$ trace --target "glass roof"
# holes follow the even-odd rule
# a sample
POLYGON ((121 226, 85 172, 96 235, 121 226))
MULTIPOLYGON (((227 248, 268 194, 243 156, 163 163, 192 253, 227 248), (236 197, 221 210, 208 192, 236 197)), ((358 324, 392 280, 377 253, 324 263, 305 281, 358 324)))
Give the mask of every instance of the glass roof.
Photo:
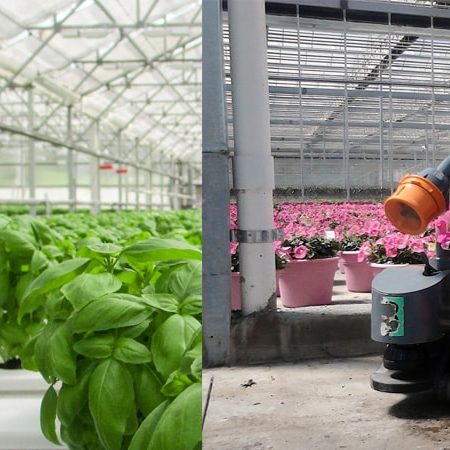
POLYGON ((33 132, 63 140, 67 132, 67 106, 73 107, 72 128, 78 145, 88 145, 85 132, 98 120, 104 133, 110 133, 112 138, 118 132, 125 139, 137 142, 151 152, 159 152, 166 157, 188 161, 200 161, 201 107, 201 0, 42 0, 38 3, 27 0, 16 0, 0 4, 0 124, 27 130, 29 113, 25 92, 32 85, 34 94, 33 114, 34 118, 33 132))
MULTIPOLYGON (((373 22, 320 19, 302 16, 301 6, 297 16, 267 15, 267 51, 271 122, 272 154, 277 157, 293 156, 315 159, 343 159, 366 160, 384 158, 403 160, 412 160, 418 157, 428 161, 441 159, 448 154, 450 122, 450 67, 448 63, 450 52, 450 29, 434 27, 429 18, 428 27, 401 26, 373 22)), ((230 145, 233 146, 229 35, 227 22, 224 24, 224 48, 230 145)), ((441 9, 447 6, 442 2, 401 2, 396 3, 412 3, 416 6, 432 6, 441 9)))

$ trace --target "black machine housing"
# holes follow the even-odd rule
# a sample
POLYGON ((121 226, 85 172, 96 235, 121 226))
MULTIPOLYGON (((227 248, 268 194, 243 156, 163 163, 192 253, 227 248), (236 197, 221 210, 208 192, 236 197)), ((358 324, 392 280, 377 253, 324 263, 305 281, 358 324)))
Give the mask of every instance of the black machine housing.
POLYGON ((372 301, 371 334, 373 340, 386 344, 382 366, 371 377, 371 385, 376 390, 384 392, 409 393, 433 389, 443 398, 450 399, 450 367, 449 363, 450 323, 450 264, 449 251, 441 249, 437 244, 437 257, 430 264, 409 267, 386 269, 374 278, 372 286, 372 301))

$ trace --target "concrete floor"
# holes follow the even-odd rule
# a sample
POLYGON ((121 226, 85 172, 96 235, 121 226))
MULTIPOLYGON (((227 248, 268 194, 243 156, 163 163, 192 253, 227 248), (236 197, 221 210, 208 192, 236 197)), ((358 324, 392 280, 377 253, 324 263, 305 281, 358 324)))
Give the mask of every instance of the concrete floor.
POLYGON ((203 450, 236 450, 265 449, 284 450, 341 449, 402 450, 407 449, 450 450, 450 404, 438 403, 430 392, 411 395, 379 393, 369 387, 369 375, 380 366, 381 357, 366 357, 309 361, 293 364, 288 364, 206 369, 203 373, 204 393, 205 397, 212 376, 214 378, 212 392, 203 432, 203 450), (249 387, 242 387, 252 379, 256 384, 249 387))

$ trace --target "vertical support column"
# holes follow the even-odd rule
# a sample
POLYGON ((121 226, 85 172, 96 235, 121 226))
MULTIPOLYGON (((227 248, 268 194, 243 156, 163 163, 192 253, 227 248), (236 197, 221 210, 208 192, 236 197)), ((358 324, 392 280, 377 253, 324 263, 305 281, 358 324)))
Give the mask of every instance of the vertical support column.
POLYGON ((24 145, 27 140, 27 138, 23 137, 20 141, 20 164, 19 171, 20 193, 20 200, 24 200, 26 196, 26 168, 25 163, 26 165, 25 150, 24 145))
MULTIPOLYGON (((381 69, 379 72, 380 83, 379 90, 380 99, 379 100, 379 134, 380 132, 379 141, 379 156, 380 160, 379 169, 380 196, 381 200, 384 195, 384 113, 383 90, 383 78, 382 76, 383 72, 381 69)), ((380 54, 382 50, 380 47, 380 54)), ((380 55, 380 59, 383 57, 380 55)))
MULTIPOLYGON (((173 194, 175 193, 176 185, 176 180, 173 178, 169 176, 168 180, 169 186, 168 191, 169 189, 169 197, 170 209, 174 211, 175 207, 176 198, 173 194)), ((172 158, 171 157, 169 164, 169 168, 168 173, 171 175, 176 175, 175 168, 175 164, 172 158)))
MULTIPOLYGON (((271 152, 267 57, 266 52, 266 35, 265 4, 264 0, 229 0, 230 51, 233 104, 233 122, 235 149, 234 163, 234 176, 238 207, 238 227, 243 236, 246 231, 273 230, 273 210, 274 164, 271 152)), ((276 303, 275 286, 275 260, 272 242, 259 242, 251 243, 240 241, 240 260, 242 307, 243 314, 247 315, 261 310, 274 308, 276 303)))
MULTIPOLYGON (((140 171, 137 167, 135 170, 135 206, 137 211, 139 211, 140 207, 140 171)), ((139 161, 139 149, 138 138, 136 138, 135 141, 135 161, 138 165, 139 161)))
MULTIPOLYGON (((95 156, 92 156, 90 169, 91 173, 91 201, 93 202, 91 206, 91 212, 96 215, 100 210, 100 202, 101 198, 100 191, 100 179, 99 162, 99 158, 95 156)), ((89 142, 91 150, 98 152, 99 148, 99 122, 95 121, 90 130, 89 142)))
MULTIPOLYGON (((36 165, 35 142, 31 137, 28 140, 28 173, 29 199, 31 200, 30 207, 30 212, 34 217, 36 214, 36 165)), ((29 87, 27 93, 28 91, 28 127, 31 133, 34 131, 34 96, 33 87, 29 87)))
POLYGON ((299 171, 300 179, 301 199, 303 202, 305 195, 304 171, 305 166, 304 151, 304 133, 303 110, 303 103, 302 82, 301 57, 300 34, 300 16, 299 5, 296 6, 297 12, 297 49, 298 67, 299 89, 299 130, 300 134, 299 139, 300 149, 299 147, 300 155, 300 164, 299 171))
MULTIPOLYGON (((183 169, 184 167, 182 162, 177 160, 176 165, 176 173, 179 178, 176 182, 176 188, 175 192, 181 196, 184 192, 184 183, 183 179, 184 179, 183 169)), ((184 197, 180 196, 176 196, 176 208, 174 209, 181 209, 183 206, 185 201, 184 197)))
MULTIPOLYGON (((164 180, 163 171, 164 169, 161 163, 160 166, 160 174, 159 178, 160 182, 160 205, 159 209, 165 209, 164 203, 165 199, 164 190, 165 186, 164 185, 164 180)), ((169 181, 170 183, 170 179, 169 177, 169 181)))
POLYGON ((149 210, 153 209, 153 195, 152 191, 153 187, 153 173, 154 172, 150 171, 147 173, 146 184, 146 202, 148 206, 147 207, 149 210))
POLYGON ((430 28, 431 56, 431 107, 432 129, 432 147, 431 151, 432 157, 432 167, 436 167, 436 142, 437 138, 435 126, 436 113, 435 106, 435 77, 434 54, 434 18, 430 17, 430 28))
POLYGON ((388 13, 388 26, 389 32, 388 37, 389 41, 389 69, 388 73, 389 81, 389 147, 388 162, 389 184, 391 195, 394 190, 394 170, 393 163, 394 165, 393 152, 393 109, 392 86, 392 38, 391 17, 391 13, 388 13))
MULTIPOLYGON (((118 209, 122 211, 123 195, 123 187, 122 176, 124 176, 120 173, 117 174, 118 178, 118 209)), ((122 140, 121 131, 118 132, 117 141, 118 148, 117 152, 119 157, 120 158, 122 154, 122 140)))
MULTIPOLYGON (((68 188, 69 210, 70 212, 74 212, 76 209, 76 168, 75 153, 73 149, 68 149, 68 153, 67 157, 68 167, 67 166, 68 174, 68 188)), ((72 144, 72 106, 70 105, 67 109, 67 142, 72 144)))
MULTIPOLYGON (((348 94, 347 81, 344 85, 344 104, 343 119, 344 125, 343 136, 344 158, 344 183, 346 195, 346 199, 349 200, 350 198, 350 155, 348 133, 348 94)), ((344 29, 343 39, 344 47, 344 76, 346 82, 348 77, 347 38, 347 23, 346 14, 347 10, 343 9, 344 29)))
POLYGON ((225 100, 225 82, 223 62, 222 13, 220 0, 204 0, 202 8, 203 63, 202 84, 203 111, 202 118, 202 163, 203 207, 202 211, 203 243, 203 339, 203 363, 205 367, 223 364, 227 361, 230 342, 230 326, 231 312, 230 291, 231 277, 230 270, 229 215, 229 204, 230 198, 227 131, 225 100))
POLYGON ((187 174, 188 192, 189 198, 187 207, 188 206, 189 208, 193 208, 195 203, 195 194, 193 182, 193 168, 191 164, 187 164, 187 174))

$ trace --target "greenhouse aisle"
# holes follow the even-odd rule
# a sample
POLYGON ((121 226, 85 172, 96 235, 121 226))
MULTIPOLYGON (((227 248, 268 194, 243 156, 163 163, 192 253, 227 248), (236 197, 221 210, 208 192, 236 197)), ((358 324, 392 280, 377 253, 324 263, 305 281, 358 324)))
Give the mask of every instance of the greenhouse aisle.
POLYGON ((0 450, 41 450, 64 449, 64 447, 54 445, 45 439, 40 429, 40 418, 39 413, 42 395, 47 388, 47 384, 42 380, 41 376, 37 373, 20 370, 0 370, 0 450))
POLYGON ((431 392, 414 395, 410 397, 400 394, 385 394, 371 390, 368 376, 379 367, 380 360, 378 356, 356 358, 308 361, 295 364, 288 364, 207 369, 203 374, 203 390, 205 399, 211 378, 214 377, 211 397, 203 432, 203 450, 242 450, 259 449, 307 450, 316 449, 324 450, 339 449, 370 450, 412 449, 443 450, 450 447, 448 431, 450 424, 450 406, 435 401, 431 392))

